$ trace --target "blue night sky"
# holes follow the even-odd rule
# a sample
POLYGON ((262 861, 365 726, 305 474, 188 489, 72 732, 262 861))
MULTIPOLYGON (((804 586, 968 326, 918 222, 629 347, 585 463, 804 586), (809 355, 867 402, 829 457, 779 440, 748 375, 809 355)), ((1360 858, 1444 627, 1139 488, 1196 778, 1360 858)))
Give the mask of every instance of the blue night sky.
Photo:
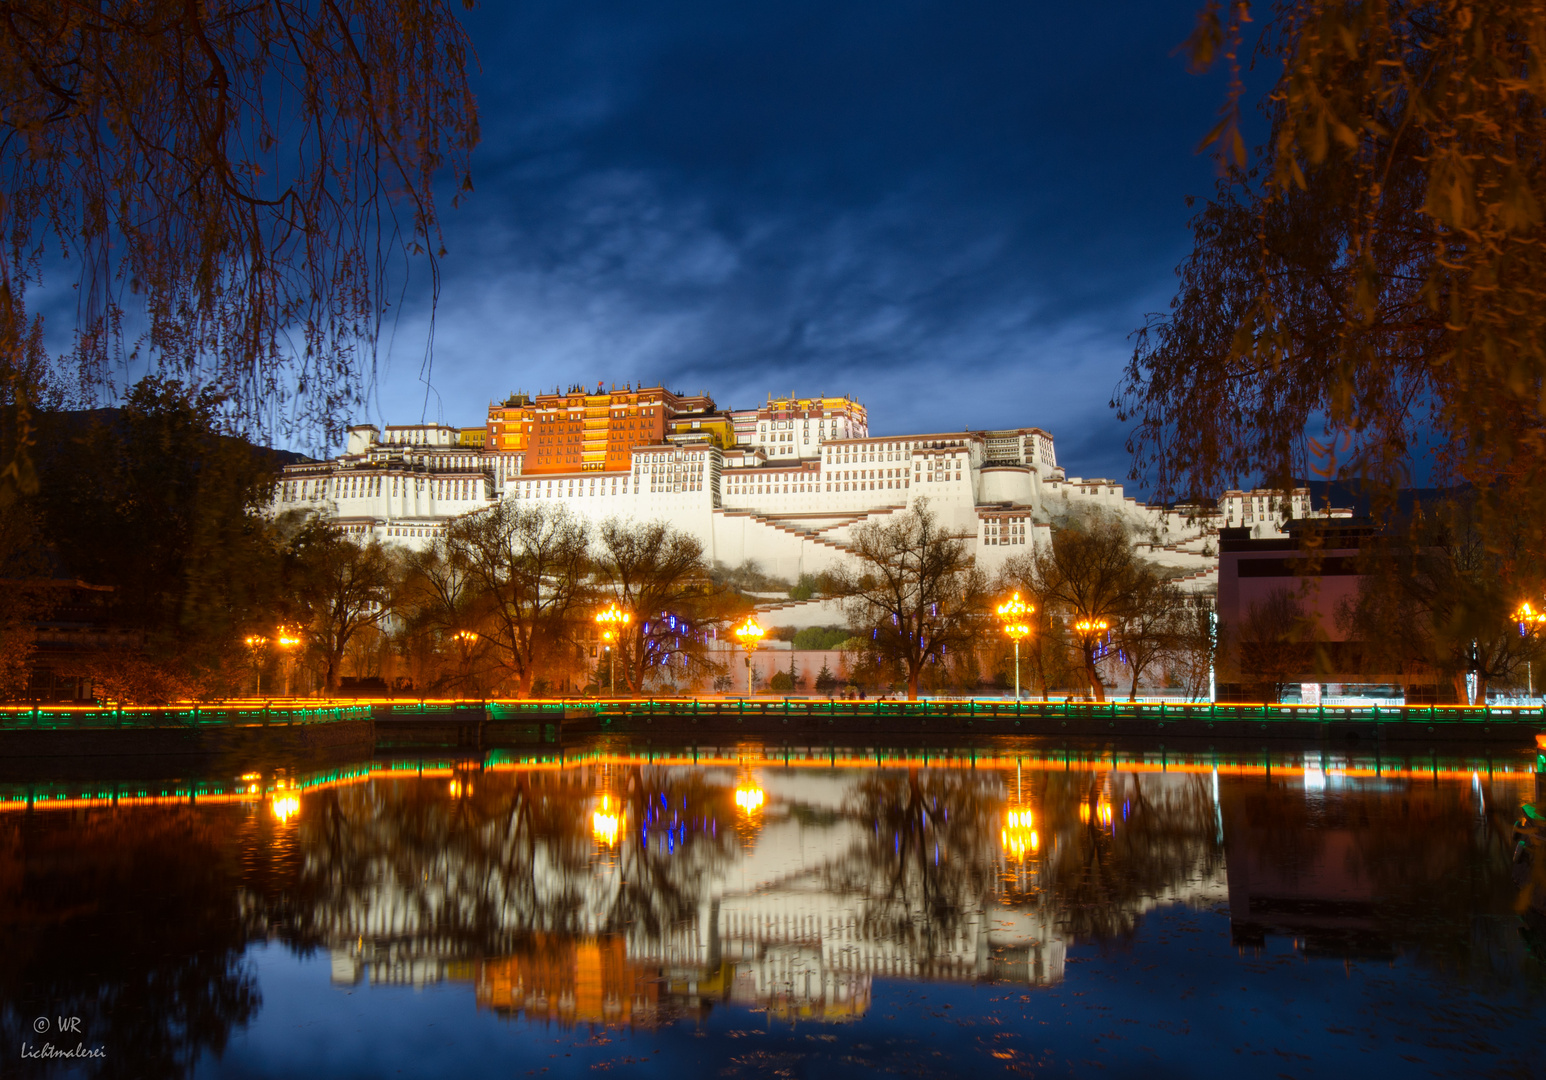
POLYGON ((1187 197, 1212 191, 1213 163, 1193 153, 1223 97, 1222 77, 1189 75, 1175 47, 1188 35, 1198 0, 1106 4, 858 2, 743 5, 670 0, 649 4, 544 1, 485 4, 467 17, 482 68, 476 79, 485 137, 473 160, 476 194, 458 210, 445 209, 448 248, 427 389, 424 377, 426 310, 409 302, 384 350, 368 421, 481 423, 489 399, 579 382, 636 381, 711 393, 721 407, 750 407, 771 393, 852 394, 868 406, 873 434, 1036 424, 1053 432, 1069 475, 1126 477, 1129 461, 1109 401, 1144 314, 1166 308, 1189 241, 1187 197))

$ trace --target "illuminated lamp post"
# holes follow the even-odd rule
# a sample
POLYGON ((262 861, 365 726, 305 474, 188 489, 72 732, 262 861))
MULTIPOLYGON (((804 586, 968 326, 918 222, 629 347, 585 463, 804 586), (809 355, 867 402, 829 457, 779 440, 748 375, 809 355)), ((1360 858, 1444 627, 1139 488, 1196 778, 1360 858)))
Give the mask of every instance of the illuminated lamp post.
POLYGON ((751 658, 752 654, 758 647, 766 632, 755 620, 752 616, 748 616, 744 623, 735 628, 732 632, 746 653, 745 661, 747 670, 747 694, 749 698, 752 694, 752 675, 751 658))
MULTIPOLYGON (((1521 636, 1527 638, 1537 635, 1546 623, 1546 612, 1537 611, 1529 601, 1523 601, 1514 614, 1514 619, 1518 624, 1521 636)), ((1533 673, 1531 660, 1527 656, 1527 697, 1533 697, 1533 673)))
POLYGON ((615 697, 615 653, 612 645, 619 637, 622 627, 627 625, 631 620, 631 615, 614 602, 595 616, 596 623, 602 627, 602 635, 609 661, 609 692, 615 697))
MULTIPOLYGON (((290 653, 302 643, 302 639, 295 633, 281 626, 277 631, 274 641, 280 649, 290 653)), ((288 699, 291 695, 292 660, 288 655, 285 662, 285 695, 288 699)))
POLYGON ((268 639, 261 635, 255 635, 244 637, 244 643, 250 649, 251 660, 255 673, 255 697, 261 697, 261 681, 262 671, 260 651, 267 643, 268 639))
POLYGON ((1024 603, 1016 591, 1010 600, 997 607, 997 615, 1003 623, 1004 632, 1014 640, 1014 676, 1015 698, 1017 705, 1020 699, 1019 647, 1021 639, 1029 635, 1033 631, 1027 617, 1035 611, 1034 606, 1024 603))

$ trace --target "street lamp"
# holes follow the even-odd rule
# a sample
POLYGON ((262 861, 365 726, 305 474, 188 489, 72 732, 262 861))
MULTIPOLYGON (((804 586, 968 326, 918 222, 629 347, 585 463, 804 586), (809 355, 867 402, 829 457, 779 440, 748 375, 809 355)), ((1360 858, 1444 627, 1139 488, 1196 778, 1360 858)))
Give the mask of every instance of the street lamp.
POLYGON ((602 627, 602 634, 609 661, 609 692, 615 696, 615 655, 612 644, 621 632, 621 627, 626 626, 631 620, 631 615, 613 602, 604 610, 595 616, 596 623, 602 627))
MULTIPOLYGON (((1546 623, 1546 612, 1537 611, 1529 601, 1523 601, 1514 614, 1514 619, 1518 623, 1521 636, 1527 638, 1539 632, 1546 623)), ((1526 661, 1527 671, 1527 697, 1533 697, 1533 673, 1531 660, 1527 657, 1526 661)))
MULTIPOLYGON (((299 646, 303 642, 297 633, 289 631, 281 626, 276 632, 274 640, 279 648, 288 652, 299 646)), ((287 657, 285 664, 285 695, 288 699, 291 695, 291 689, 290 685, 292 666, 290 661, 287 657)))
POLYGON ((755 620, 752 616, 748 616, 744 623, 734 629, 732 633, 740 643, 746 654, 746 658, 748 697, 752 696, 752 679, 751 656, 759 645, 766 632, 755 620))
POLYGON ((1019 592, 1015 592, 1010 600, 997 607, 997 615, 1004 624, 1004 631, 1013 639, 1014 645, 1015 670, 1014 679, 1016 703, 1020 701, 1019 662, 1019 646, 1021 639, 1029 635, 1032 630, 1027 618, 1036 609, 1020 600, 1019 592))
POLYGON ((251 662, 254 668, 256 685, 255 690, 255 697, 261 697, 261 681, 262 671, 260 651, 267 643, 267 638, 261 635, 253 634, 244 638, 244 642, 251 652, 251 662))

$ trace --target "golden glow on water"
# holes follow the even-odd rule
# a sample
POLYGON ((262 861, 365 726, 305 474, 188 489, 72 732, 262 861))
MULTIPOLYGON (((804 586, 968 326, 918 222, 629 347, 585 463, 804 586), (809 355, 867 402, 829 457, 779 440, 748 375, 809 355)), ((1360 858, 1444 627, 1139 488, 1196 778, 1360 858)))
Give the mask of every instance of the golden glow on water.
POLYGON ((292 795, 274 796, 271 804, 272 814, 281 822, 287 822, 298 813, 300 806, 298 797, 292 795))
MULTIPOLYGON (((855 769, 874 771, 926 769, 1010 770, 1126 774, 1201 774, 1289 781, 1413 781, 1470 781, 1474 772, 1489 779, 1528 778, 1535 770, 1535 752, 1503 750, 1436 760, 1410 755, 1391 761, 1372 752, 1307 763, 1305 750, 1265 755, 1144 752, 1071 754, 1049 748, 1017 753, 1007 751, 881 752, 821 747, 742 745, 682 751, 621 753, 592 750, 545 750, 512 759, 497 751, 475 760, 409 760, 369 763, 284 779, 247 771, 237 781, 179 784, 148 790, 138 784, 59 783, 53 791, 0 789, 0 812, 105 807, 242 804, 256 805, 279 793, 296 794, 382 780, 437 776, 460 784, 459 790, 471 795, 469 773, 558 773, 591 767, 733 768, 741 775, 735 804, 749 814, 763 806, 760 786, 744 778, 751 767, 814 770, 855 769)), ((1112 825, 1112 808, 1081 801, 1077 810, 1081 821, 1112 825)))
POLYGON ((611 805, 611 798, 607 795, 601 795, 599 807, 592 814, 592 834, 597 841, 607 846, 616 846, 622 820, 621 808, 614 809, 611 805))
POLYGON ((1001 833, 1001 842, 1007 856, 1023 862, 1028 854, 1034 854, 1039 850, 1040 840, 1038 832, 1034 829, 1022 828, 1006 828, 1001 833))
POLYGON ((749 814, 759 811, 763 807, 765 800, 765 791, 760 787, 748 784, 744 784, 735 790, 735 801, 738 807, 749 814))

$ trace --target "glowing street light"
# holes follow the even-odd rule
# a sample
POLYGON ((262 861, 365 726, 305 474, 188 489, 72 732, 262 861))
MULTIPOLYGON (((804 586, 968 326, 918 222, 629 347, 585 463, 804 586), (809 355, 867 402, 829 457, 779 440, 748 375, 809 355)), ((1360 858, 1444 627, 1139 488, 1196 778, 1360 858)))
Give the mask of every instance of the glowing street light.
POLYGON ((746 653, 747 683, 747 695, 752 696, 752 679, 751 656, 759 645, 766 632, 755 620, 751 615, 743 623, 732 631, 733 636, 737 639, 746 653))
POLYGON ((260 650, 268 643, 268 639, 261 635, 253 634, 245 637, 244 642, 251 652, 251 660, 255 673, 255 696, 262 697, 261 687, 262 667, 260 656, 260 650))
POLYGON ((1004 632, 1012 638, 1014 643, 1015 671, 1015 699, 1018 705, 1020 698, 1019 665, 1019 647, 1021 639, 1031 634, 1032 628, 1027 617, 1035 611, 1034 606, 1024 603, 1020 598, 1019 592, 1015 592, 1011 598, 997 608, 997 615, 1004 625, 1004 632))
POLYGON ((1109 628, 1108 620, 1086 618, 1075 623, 1075 628, 1083 637, 1090 638, 1102 636, 1109 628))
POLYGON ((595 616, 595 622, 602 627, 602 635, 609 661, 609 692, 615 696, 615 656, 613 644, 621 632, 621 628, 627 625, 631 620, 631 615, 614 602, 595 616))
MULTIPOLYGON (((1543 627, 1546 627, 1546 612, 1539 611, 1528 601, 1523 601, 1515 612, 1513 617, 1518 624, 1521 637, 1528 637, 1540 633, 1543 627)), ((1533 677, 1532 662, 1527 656, 1527 697, 1533 697, 1533 677)))
POLYGON ((271 802, 271 809, 276 819, 282 823, 286 823, 299 812, 299 799, 293 795, 276 795, 271 802))
MULTIPOLYGON (((294 650, 302 644, 302 639, 297 631, 293 631, 282 626, 277 628, 273 640, 275 645, 287 652, 294 650)), ((285 664, 285 696, 289 698, 291 691, 290 683, 292 666, 288 658, 285 664)))

